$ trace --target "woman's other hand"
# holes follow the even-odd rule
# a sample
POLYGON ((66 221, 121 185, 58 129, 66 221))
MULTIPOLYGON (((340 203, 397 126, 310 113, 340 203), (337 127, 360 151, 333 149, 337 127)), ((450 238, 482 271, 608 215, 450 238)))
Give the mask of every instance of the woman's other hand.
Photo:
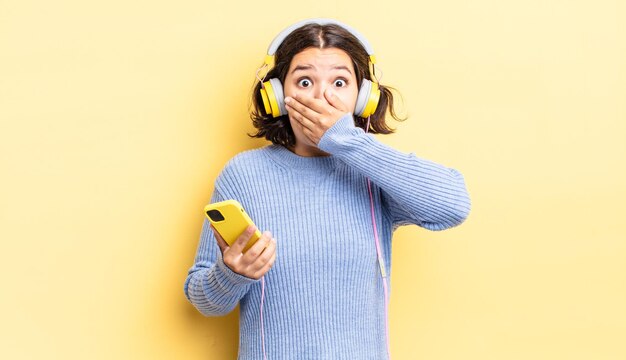
POLYGON ((324 93, 324 98, 319 99, 300 94, 296 94, 292 97, 285 97, 286 108, 292 118, 303 126, 304 135, 317 146, 325 132, 337 122, 342 117, 349 112, 347 107, 338 96, 328 89, 324 93))
POLYGON ((230 247, 213 227, 212 229, 222 252, 224 263, 234 272, 243 276, 254 279, 260 279, 269 271, 276 259, 276 242, 269 231, 265 231, 255 244, 244 253, 243 250, 250 239, 256 230, 256 226, 249 226, 237 239, 230 247))

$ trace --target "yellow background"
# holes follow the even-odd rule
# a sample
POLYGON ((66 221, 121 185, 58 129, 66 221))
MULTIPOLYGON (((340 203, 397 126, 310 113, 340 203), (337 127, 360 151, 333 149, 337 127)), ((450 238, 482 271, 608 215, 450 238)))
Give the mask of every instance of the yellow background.
POLYGON ((233 359, 237 350, 237 311, 223 318, 203 318, 186 300, 181 288, 194 256, 203 217, 202 208, 209 199, 215 178, 226 161, 239 151, 265 145, 265 141, 249 139, 245 133, 252 130, 247 111, 255 73, 273 36, 299 19, 320 16, 337 18, 359 29, 375 48, 384 82, 399 89, 409 121, 395 124, 398 134, 379 138, 394 147, 454 167, 465 175, 474 207, 465 225, 446 232, 432 233, 414 226, 400 229, 395 236, 390 318, 393 359, 626 359, 626 224, 626 6, 622 0, 572 1, 543 0, 403 1, 240 2, 236 1, 51 1, 7 0, 0 2, 0 359, 233 359))

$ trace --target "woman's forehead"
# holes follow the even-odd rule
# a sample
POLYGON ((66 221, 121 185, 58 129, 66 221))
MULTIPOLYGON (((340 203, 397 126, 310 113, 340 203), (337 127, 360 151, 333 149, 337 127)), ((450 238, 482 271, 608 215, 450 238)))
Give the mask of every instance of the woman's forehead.
POLYGON ((347 67, 352 74, 354 70, 352 60, 348 54, 344 50, 337 48, 325 48, 321 49, 312 47, 308 47, 297 54, 292 58, 290 65, 290 72, 297 67, 301 68, 304 67, 312 68, 314 70, 334 68, 338 68, 347 67))

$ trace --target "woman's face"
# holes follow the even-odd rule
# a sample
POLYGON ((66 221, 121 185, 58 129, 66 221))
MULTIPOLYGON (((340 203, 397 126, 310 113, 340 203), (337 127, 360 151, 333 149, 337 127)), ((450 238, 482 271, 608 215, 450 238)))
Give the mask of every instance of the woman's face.
MULTIPOLYGON (((288 72, 283 85, 285 97, 294 95, 303 96, 308 96, 318 99, 325 99, 324 92, 330 88, 341 100, 348 109, 353 112, 356 104, 359 87, 356 83, 356 76, 351 57, 344 51, 337 48, 326 48, 322 49, 310 47, 303 50, 292 58, 288 72)), ((320 151, 315 144, 308 140, 303 134, 301 125, 289 117, 296 140, 296 149, 298 154, 304 150, 303 154, 312 151, 308 156, 319 155, 320 151)))

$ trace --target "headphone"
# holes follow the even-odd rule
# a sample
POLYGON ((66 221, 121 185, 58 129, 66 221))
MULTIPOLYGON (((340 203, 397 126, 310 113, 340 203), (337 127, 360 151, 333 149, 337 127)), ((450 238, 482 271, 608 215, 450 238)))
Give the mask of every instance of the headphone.
MULTIPOLYGON (((342 27, 358 39, 368 53, 371 63, 375 64, 376 60, 373 50, 366 39, 358 31, 347 25, 335 20, 323 18, 314 18, 298 22, 286 28, 276 36, 270 45, 262 67, 269 66, 277 49, 282 43, 287 36, 297 29, 308 24, 316 24, 323 25, 332 24, 342 27)), ((264 82, 260 79, 262 85, 260 91, 266 115, 271 115, 275 118, 287 114, 284 101, 284 95, 282 83, 276 77, 264 82)), ((371 116, 375 111, 378 105, 380 97, 380 92, 378 83, 364 78, 359 89, 357 100, 354 111, 355 115, 364 118, 371 116)))

